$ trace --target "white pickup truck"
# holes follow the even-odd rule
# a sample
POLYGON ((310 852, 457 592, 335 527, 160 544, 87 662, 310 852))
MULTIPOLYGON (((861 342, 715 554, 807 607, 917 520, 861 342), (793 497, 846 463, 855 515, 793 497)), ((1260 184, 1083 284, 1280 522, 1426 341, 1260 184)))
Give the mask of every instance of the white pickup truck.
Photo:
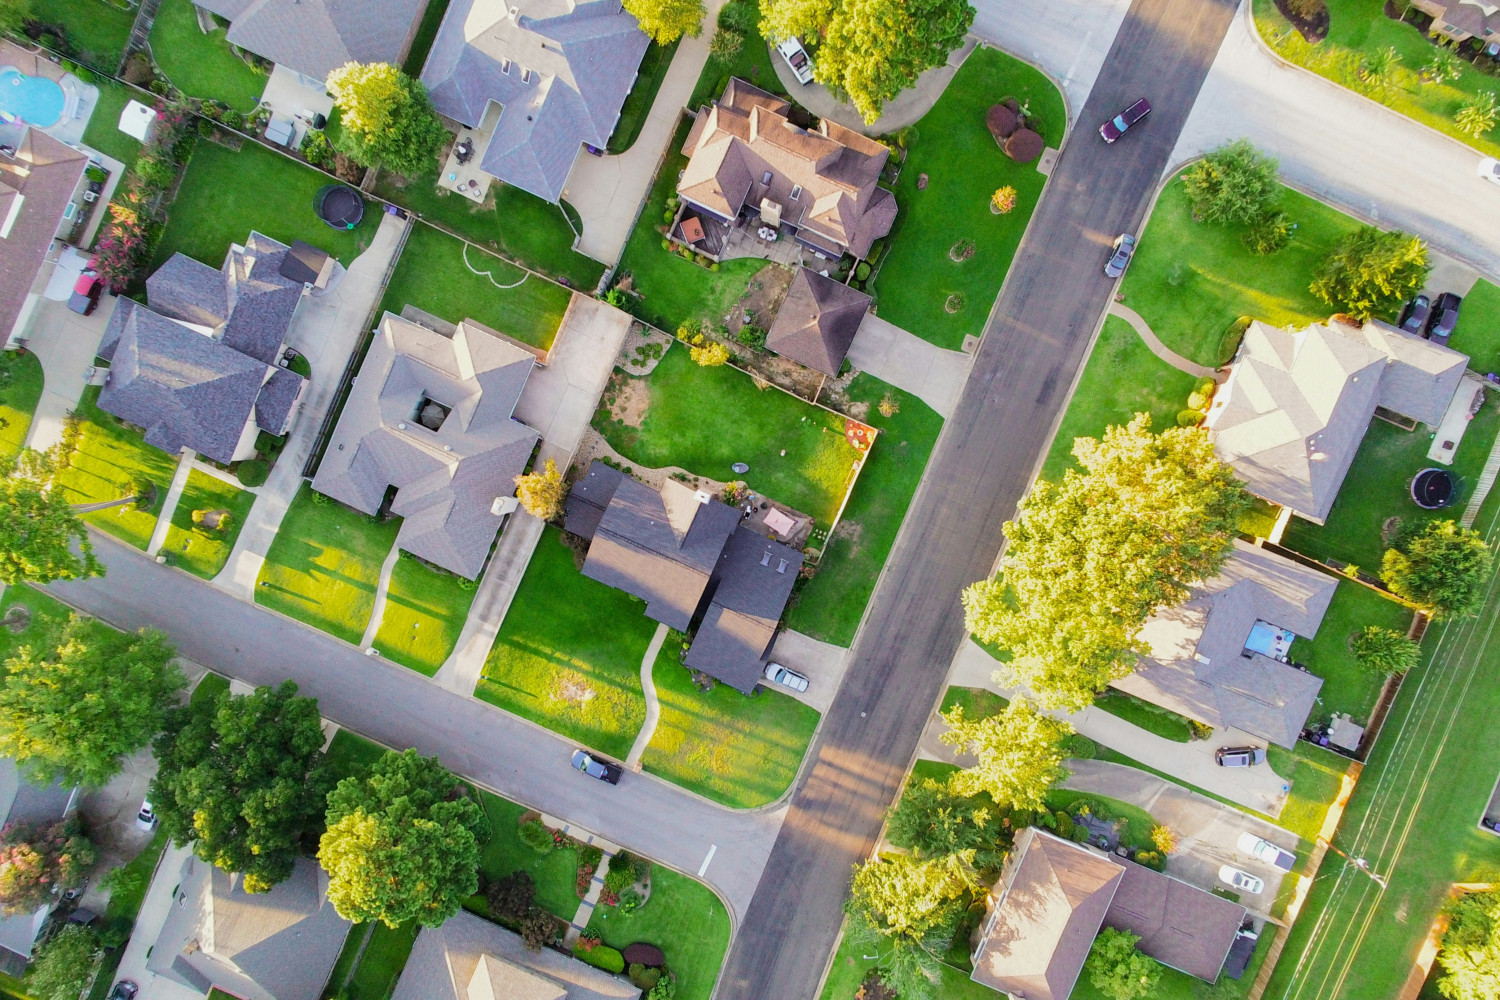
POLYGON ((785 60, 799 82, 804 85, 810 83, 813 78, 813 63, 797 37, 793 36, 778 43, 777 50, 785 60))

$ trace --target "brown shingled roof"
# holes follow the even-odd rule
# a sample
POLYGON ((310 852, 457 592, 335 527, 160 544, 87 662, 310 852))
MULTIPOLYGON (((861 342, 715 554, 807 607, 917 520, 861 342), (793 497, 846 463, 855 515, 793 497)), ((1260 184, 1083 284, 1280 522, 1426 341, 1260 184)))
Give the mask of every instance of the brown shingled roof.
POLYGON ((829 376, 836 376, 870 304, 870 296, 806 268, 799 268, 794 275, 784 301, 767 335, 766 346, 769 350, 829 376))
POLYGON ((0 340, 10 333, 61 223, 64 212, 87 166, 88 156, 33 128, 27 130, 13 157, 0 154, 0 228, 14 210, 15 216, 4 236, 0 236, 0 340))

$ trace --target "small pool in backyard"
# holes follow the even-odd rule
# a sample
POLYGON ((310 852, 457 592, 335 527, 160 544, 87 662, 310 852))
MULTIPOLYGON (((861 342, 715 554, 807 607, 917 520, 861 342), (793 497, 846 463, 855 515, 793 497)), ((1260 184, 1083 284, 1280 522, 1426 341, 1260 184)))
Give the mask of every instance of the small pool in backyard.
POLYGON ((65 94, 60 84, 45 78, 28 76, 13 67, 0 68, 0 117, 5 117, 43 128, 54 126, 62 119, 66 102, 65 94))

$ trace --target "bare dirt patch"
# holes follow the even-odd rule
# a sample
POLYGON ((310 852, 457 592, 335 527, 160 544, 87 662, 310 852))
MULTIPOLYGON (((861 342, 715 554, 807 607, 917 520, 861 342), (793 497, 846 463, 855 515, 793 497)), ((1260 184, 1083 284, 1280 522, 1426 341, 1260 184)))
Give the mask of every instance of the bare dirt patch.
POLYGON ((769 329, 785 297, 793 275, 792 269, 776 264, 768 264, 755 274, 749 282, 745 295, 741 298, 726 324, 731 335, 737 334, 741 327, 747 322, 769 329))
POLYGON ((595 697, 596 692, 588 683, 576 674, 562 674, 557 681, 554 694, 557 700, 570 704, 585 705, 595 697))
POLYGON ((625 377, 627 378, 612 378, 610 386, 605 398, 611 419, 619 421, 628 427, 639 428, 649 408, 650 402, 650 394, 644 379, 625 377))
POLYGON ((23 605, 14 605, 6 611, 2 623, 12 634, 19 634, 25 631, 30 625, 32 617, 31 610, 23 605))

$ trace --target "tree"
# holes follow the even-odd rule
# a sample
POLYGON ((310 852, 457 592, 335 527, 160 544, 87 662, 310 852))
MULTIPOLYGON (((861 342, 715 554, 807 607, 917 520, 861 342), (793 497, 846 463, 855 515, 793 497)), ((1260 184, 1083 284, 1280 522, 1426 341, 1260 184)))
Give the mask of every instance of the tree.
POLYGON ((1354 636, 1351 642, 1351 649, 1356 660, 1369 671, 1383 677, 1391 674, 1404 673, 1417 666, 1420 656, 1420 646, 1401 632, 1378 626, 1367 626, 1354 636))
POLYGON ((759 30, 767 40, 775 42, 798 36, 817 37, 830 22, 839 6, 840 0, 760 0, 760 15, 759 30))
POLYGON ((517 923, 533 908, 536 891, 534 880, 527 871, 518 870, 490 883, 486 890, 486 900, 491 918, 517 923))
POLYGON ((1398 538, 1396 545, 1384 553, 1381 577, 1395 594, 1429 611, 1436 617, 1461 617, 1477 610, 1484 600, 1484 587, 1492 570, 1492 555, 1478 531, 1463 528, 1451 520, 1428 522, 1422 530, 1406 538, 1398 538))
POLYGON ((54 458, 27 449, 18 460, 12 473, 0 480, 0 581, 7 585, 27 583, 47 583, 57 580, 103 575, 104 567, 96 559, 83 521, 71 509, 62 490, 53 488, 52 480, 55 470, 54 458))
POLYGON ((1368 52, 1359 68, 1358 75, 1362 90, 1368 95, 1377 99, 1383 99, 1391 89, 1395 87, 1400 74, 1401 54, 1392 46, 1387 46, 1368 52))
POLYGON ((341 127, 336 147, 362 166, 380 165, 399 174, 414 176, 429 168, 448 134, 435 112, 423 85, 388 63, 350 63, 336 69, 327 77, 327 87, 341 113, 341 127))
POLYGON ((1448 925, 1437 959, 1445 973, 1438 979, 1438 990, 1451 1000, 1491 1000, 1500 994, 1500 892, 1464 893, 1447 903, 1443 911, 1448 918, 1448 925))
POLYGON ((318 858, 330 876, 328 897, 341 917, 356 922, 379 919, 392 928, 413 919, 425 926, 438 926, 457 912, 466 898, 476 893, 480 847, 489 837, 488 819, 463 783, 434 758, 423 757, 410 750, 386 753, 364 778, 344 778, 328 796, 327 828, 320 841, 318 858))
POLYGON ((296 683, 286 681, 276 688, 260 687, 247 696, 221 695, 214 704, 182 706, 169 711, 154 748, 159 767, 149 792, 164 829, 178 846, 191 845, 196 856, 228 872, 242 873, 246 892, 264 892, 288 878, 310 835, 320 830, 331 778, 324 761, 321 721, 315 699, 298 696, 296 683))
POLYGON ((1429 60, 1422 69, 1422 73, 1428 82, 1439 84, 1448 80, 1457 79, 1462 72, 1462 62, 1452 49, 1445 45, 1439 45, 1434 50, 1429 60))
POLYGON ((1267 215, 1280 193, 1276 160, 1263 154, 1246 138, 1219 147, 1207 154, 1184 173, 1182 181, 1197 220, 1218 223, 1252 223, 1267 215))
POLYGON ((963 855, 923 862, 906 854, 888 858, 873 858, 855 867, 846 911, 883 936, 918 943, 930 941, 946 946, 963 912, 963 896, 977 883, 963 855))
POLYGON ((1364 226, 1341 239, 1319 268, 1309 290, 1320 299, 1359 319, 1394 313, 1403 302, 1422 288, 1430 270, 1425 242, 1400 231, 1385 232, 1373 226, 1364 226))
POLYGON ((39 947, 24 980, 27 993, 38 1000, 77 1000, 94 979, 99 952, 98 937, 92 928, 77 924, 69 924, 60 929, 39 947))
POLYGON ((75 817, 47 826, 32 824, 13 824, 5 828, 0 839, 0 904, 7 915, 33 912, 50 901, 55 891, 81 886, 98 860, 98 850, 85 834, 81 824, 75 817))
POLYGON ((1136 663, 1139 629, 1156 609, 1182 603, 1195 583, 1216 575, 1231 551, 1241 515, 1251 500, 1228 466, 1219 461, 1201 429, 1173 427, 1154 435, 1148 414, 1137 414, 1128 426, 1107 428, 1103 439, 1078 438, 1072 451, 1082 468, 1067 471, 1060 482, 1039 481, 1022 504, 1017 519, 1004 525, 1008 542, 1001 577, 972 585, 963 595, 967 627, 979 639, 1008 650, 1014 658, 1000 668, 1009 683, 1024 683, 1045 707, 1082 708, 1110 681, 1131 672, 1136 663))
POLYGON ((954 791, 968 795, 986 791, 998 804, 1015 809, 1043 809, 1047 792, 1070 773, 1065 766, 1064 740, 1074 732, 1071 725, 1037 712, 1022 698, 1015 698, 1000 714, 977 720, 966 720, 961 704, 941 716, 950 728, 940 736, 943 743, 955 747, 955 754, 973 754, 978 763, 954 774, 950 780, 954 791))
POLYGON ((1106 927, 1098 935, 1091 946, 1085 968, 1095 989, 1110 1000, 1131 1000, 1152 995, 1160 977, 1161 965, 1138 951, 1136 947, 1139 937, 1126 931, 1106 927))
POLYGON ((517 495, 522 507, 533 516, 544 521, 551 521, 562 515, 568 490, 553 458, 548 458, 542 471, 516 476, 517 495))
POLYGON ((710 42, 710 53, 711 57, 722 63, 727 64, 734 60, 741 50, 745 40, 744 35, 721 26, 717 28, 710 42))
POLYGON ((975 9, 965 0, 840 0, 825 27, 815 66, 815 79, 846 94, 867 124, 879 119, 884 103, 915 83, 922 71, 944 64, 952 51, 961 45, 974 19, 975 9))
POLYGON ((1495 92, 1484 91, 1477 94, 1460 108, 1454 119, 1455 125, 1462 131, 1474 137, 1480 137, 1493 129, 1500 111, 1498 107, 1495 92))
POLYGON ((624 8, 637 18, 642 31, 651 36, 658 44, 667 45, 683 36, 697 37, 701 31, 706 9, 702 0, 624 0, 624 8))
POLYGON ((55 630, 45 647, 23 646, 4 662, 6 676, 0 686, 0 753, 30 767, 32 779, 43 782, 57 780, 99 788, 120 771, 122 758, 145 746, 160 729, 163 717, 185 680, 172 661, 174 650, 164 633, 146 629, 123 634, 92 620, 73 615, 55 630))
POLYGON ((711 341, 701 346, 696 346, 689 349, 690 358, 701 367, 713 367, 726 364, 730 358, 729 349, 724 345, 716 341, 711 341))
POLYGON ((940 858, 966 851, 980 851, 994 845, 1001 836, 999 819, 995 811, 976 796, 957 794, 948 782, 912 778, 888 816, 887 839, 897 847, 911 850, 915 856, 925 859, 940 858))
POLYGON ((901 1000, 932 1000, 936 995, 936 986, 940 979, 939 962, 930 952, 916 943, 899 940, 892 943, 882 959, 880 973, 882 981, 901 1000))

